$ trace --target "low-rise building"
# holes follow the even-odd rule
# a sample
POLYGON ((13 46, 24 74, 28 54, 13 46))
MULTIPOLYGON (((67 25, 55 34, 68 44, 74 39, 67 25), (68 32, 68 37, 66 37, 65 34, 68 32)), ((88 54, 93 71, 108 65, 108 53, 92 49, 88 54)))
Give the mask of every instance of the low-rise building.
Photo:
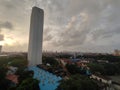
POLYGON ((9 66, 8 69, 7 75, 11 74, 15 74, 15 72, 16 72, 18 68, 17 67, 9 66))
POLYGON ((99 74, 93 74, 89 77, 91 78, 101 82, 106 84, 111 85, 112 84, 112 80, 110 78, 103 76, 99 74))

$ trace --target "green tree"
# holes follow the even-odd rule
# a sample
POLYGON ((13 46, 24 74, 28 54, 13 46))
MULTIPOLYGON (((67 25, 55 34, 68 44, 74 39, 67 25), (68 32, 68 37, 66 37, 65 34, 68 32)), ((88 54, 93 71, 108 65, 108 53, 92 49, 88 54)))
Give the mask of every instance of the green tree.
POLYGON ((46 57, 44 56, 42 60, 43 60, 43 64, 47 64, 48 62, 51 66, 55 67, 53 66, 58 66, 59 64, 57 60, 55 58, 51 57, 46 57))
POLYGON ((74 75, 72 76, 67 80, 62 80, 60 83, 60 84, 56 90, 99 90, 99 88, 97 84, 89 78, 84 76, 78 75, 74 75))
POLYGON ((73 75, 74 74, 86 74, 86 68, 83 68, 79 67, 75 64, 67 64, 66 67, 69 72, 73 75))
POLYGON ((23 70, 18 70, 17 73, 18 76, 19 74, 18 80, 21 85, 21 82, 27 78, 32 78, 34 74, 34 72, 33 71, 23 70))
POLYGON ((10 81, 6 79, 6 75, 7 69, 3 67, 0 67, 0 90, 8 90, 6 89, 10 87, 11 81, 10 81))
POLYGON ((88 66, 90 69, 92 73, 97 73, 95 72, 99 73, 98 72, 102 74, 106 74, 105 73, 104 65, 103 64, 91 63, 89 64, 88 65, 88 66))
POLYGON ((71 65, 67 64, 66 67, 68 71, 72 74, 76 74, 79 73, 79 69, 76 65, 72 64, 71 65))
POLYGON ((104 65, 105 71, 105 75, 113 75, 117 74, 119 69, 117 65, 118 64, 106 64, 104 65))
POLYGON ((28 79, 23 80, 21 84, 18 86, 16 90, 40 90, 39 85, 39 81, 35 79, 31 78, 26 78, 28 79))

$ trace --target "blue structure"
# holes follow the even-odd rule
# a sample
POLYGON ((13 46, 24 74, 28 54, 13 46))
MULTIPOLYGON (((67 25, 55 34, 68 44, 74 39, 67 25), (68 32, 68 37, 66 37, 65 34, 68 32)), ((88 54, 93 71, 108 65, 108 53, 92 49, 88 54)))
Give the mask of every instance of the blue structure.
POLYGON ((91 74, 90 70, 86 70, 86 75, 90 76, 91 74))
POLYGON ((29 67, 29 70, 33 70, 34 72, 34 78, 40 81, 39 85, 40 89, 41 90, 55 90, 59 84, 58 80, 59 81, 63 78, 59 77, 56 77, 58 76, 51 74, 53 73, 49 73, 49 72, 34 66, 33 67, 29 67))

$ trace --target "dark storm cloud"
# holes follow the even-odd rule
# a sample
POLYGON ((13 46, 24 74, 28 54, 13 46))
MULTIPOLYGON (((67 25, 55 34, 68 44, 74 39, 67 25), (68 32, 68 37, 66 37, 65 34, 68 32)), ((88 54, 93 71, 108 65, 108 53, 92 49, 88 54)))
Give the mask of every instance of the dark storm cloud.
POLYGON ((108 39, 115 35, 119 35, 120 37, 120 25, 119 21, 120 23, 120 18, 119 14, 120 14, 118 11, 118 5, 117 7, 118 4, 115 5, 117 6, 114 5, 115 3, 112 5, 106 6, 108 7, 101 12, 101 17, 98 22, 97 24, 99 25, 95 25, 93 29, 94 29, 92 32, 93 36, 93 40, 96 40, 102 38, 102 39, 106 39, 107 38, 108 39))
POLYGON ((4 39, 4 37, 1 33, 0 35, 0 41, 3 41, 4 39))
POLYGON ((48 41, 52 40, 53 37, 50 33, 50 28, 48 27, 44 29, 43 34, 43 39, 44 41, 48 41))
MULTIPOLYGON (((13 35, 16 35, 17 28, 26 35, 29 29, 29 19, 32 5, 36 5, 41 8, 44 9, 45 14, 44 28, 45 26, 43 39, 44 41, 44 46, 46 43, 46 48, 51 48, 51 50, 55 49, 56 50, 68 50, 79 50, 87 50, 94 51, 93 48, 94 46, 97 52, 97 50, 99 51, 103 46, 104 50, 109 50, 113 49, 116 45, 119 50, 120 46, 119 43, 115 43, 117 42, 117 38, 120 38, 120 11, 119 13, 120 7, 120 0, 35 0, 38 1, 32 0, 0 0, 0 21, 12 21, 11 24, 14 25, 15 30, 13 31, 13 35), (114 45, 113 45, 112 41, 115 41, 114 45), (106 46, 106 43, 108 43, 108 46, 106 46), (97 44, 95 43, 93 42, 97 42, 97 44), (88 46, 92 45, 91 46, 91 47, 88 46)), ((4 29, 7 25, 7 29, 10 28, 10 24, 4 24, 4 29)))
POLYGON ((59 40, 54 42, 53 44, 61 47, 76 47, 74 46, 83 44, 89 31, 86 27, 85 29, 86 25, 83 24, 87 23, 86 19, 87 21, 87 15, 83 13, 82 13, 79 15, 71 17, 70 21, 68 23, 65 27, 64 30, 63 29, 61 33, 58 33, 58 37, 60 37, 59 40), (83 29, 84 27, 84 31, 83 29))
MULTIPOLYGON (((1 33, 2 29, 4 28, 9 30, 13 30, 13 26, 12 23, 11 23, 7 21, 5 22, 0 22, 0 33, 1 33)), ((1 34, 0 35, 0 41, 3 41, 4 39, 4 34, 1 34)))
POLYGON ((5 21, 7 22, 0 22, 0 28, 5 28, 10 30, 13 29, 13 24, 11 22, 5 21))
MULTIPOLYGON (((63 4, 62 1, 52 0, 54 1, 50 1, 49 4, 46 5, 46 7, 48 11, 49 12, 47 17, 48 19, 48 25, 58 26, 60 28, 58 29, 53 30, 57 32, 55 36, 57 36, 57 39, 53 39, 52 37, 51 43, 53 46, 61 49, 70 48, 74 48, 82 46, 83 46, 82 48, 86 49, 84 48, 88 47, 83 44, 90 44, 89 42, 91 42, 101 40, 100 42, 103 46, 105 42, 104 39, 108 39, 107 42, 111 44, 112 44, 110 39, 115 35, 120 35, 119 32, 119 24, 120 18, 119 14, 118 9, 120 9, 119 2, 118 0, 113 1, 111 0, 103 0, 99 1, 95 0, 65 0, 65 2, 63 4), (77 19, 75 20, 71 21, 72 17, 74 17, 77 19), (88 37, 92 38, 91 41, 85 41, 89 39, 88 37)), ((95 45, 96 49, 98 48, 98 50, 100 49, 99 46, 95 45)), ((52 29, 51 31, 53 31, 52 29)), ((106 47, 105 45, 104 47, 106 47)))
POLYGON ((120 27, 117 27, 117 28, 110 30, 111 29, 107 30, 101 30, 95 31, 92 33, 93 37, 93 40, 98 40, 96 39, 103 38, 104 39, 109 38, 115 35, 119 35, 120 33, 120 27))

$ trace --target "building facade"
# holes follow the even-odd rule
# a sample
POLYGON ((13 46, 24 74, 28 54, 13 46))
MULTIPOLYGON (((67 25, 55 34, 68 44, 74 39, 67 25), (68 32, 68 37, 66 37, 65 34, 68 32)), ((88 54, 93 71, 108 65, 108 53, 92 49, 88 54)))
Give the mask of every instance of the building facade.
POLYGON ((28 52, 28 56, 29 66, 34 66, 35 65, 42 64, 42 46, 43 34, 43 30, 44 16, 44 11, 41 9, 37 7, 33 7, 32 10, 31 18, 30 27, 29 42, 28 52))

